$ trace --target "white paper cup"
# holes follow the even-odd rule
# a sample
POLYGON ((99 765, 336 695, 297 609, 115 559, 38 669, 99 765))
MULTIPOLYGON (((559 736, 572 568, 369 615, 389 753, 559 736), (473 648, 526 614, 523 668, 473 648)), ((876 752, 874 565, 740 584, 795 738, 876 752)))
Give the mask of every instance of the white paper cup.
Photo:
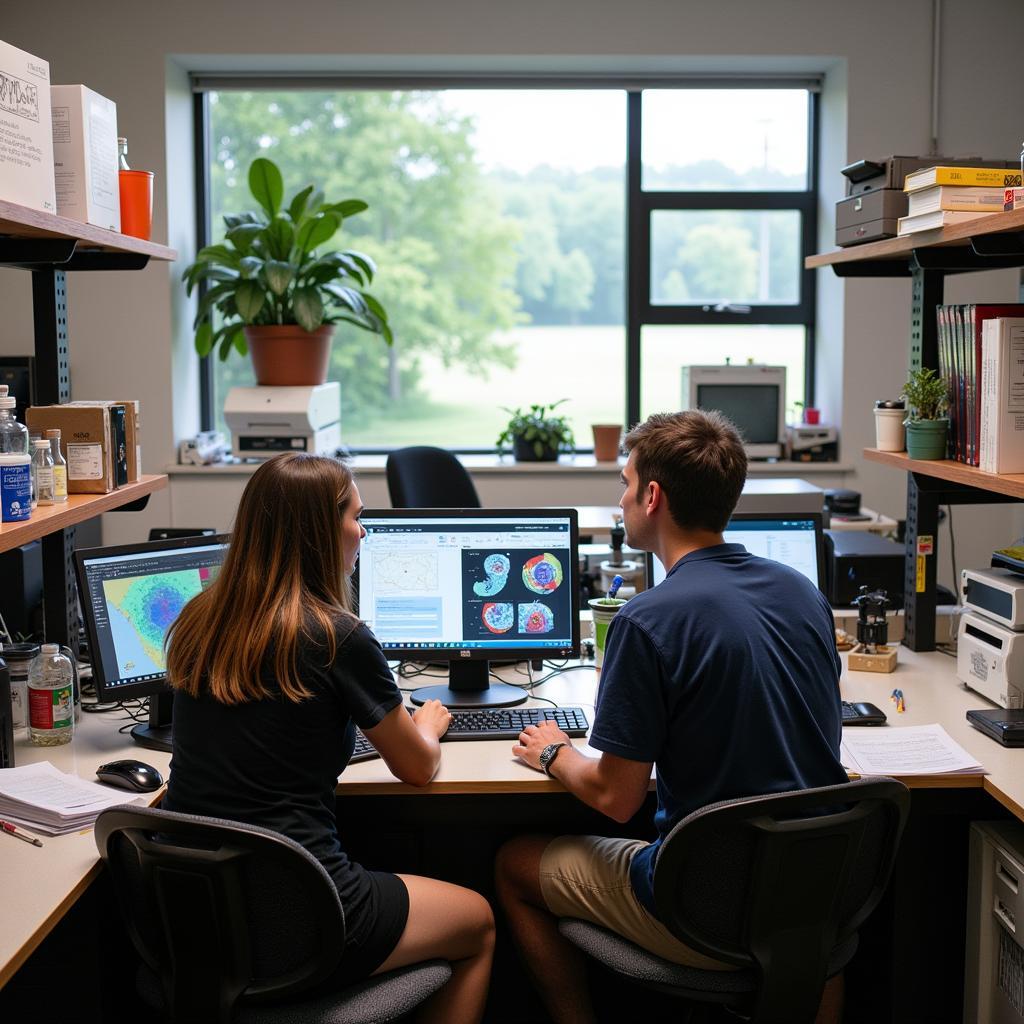
POLYGON ((592 613, 593 619, 595 654, 595 668, 600 670, 602 663, 609 625, 622 606, 627 602, 624 598, 591 598, 588 603, 592 613))
POLYGON ((876 446, 880 451, 901 452, 905 450, 905 427, 903 421, 907 412, 903 409, 894 409, 874 408, 876 427, 876 446))

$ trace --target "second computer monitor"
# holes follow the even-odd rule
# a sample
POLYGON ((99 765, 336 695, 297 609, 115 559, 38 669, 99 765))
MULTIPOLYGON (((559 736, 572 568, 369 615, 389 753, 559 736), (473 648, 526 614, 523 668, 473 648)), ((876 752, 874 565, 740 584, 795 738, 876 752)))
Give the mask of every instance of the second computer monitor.
POLYGON ((389 659, 448 663, 449 686, 423 687, 412 694, 415 704, 434 698, 456 707, 495 707, 521 703, 527 696, 521 688, 503 684, 489 685, 490 660, 532 660, 578 656, 580 642, 578 540, 577 515, 575 509, 524 509, 364 510, 361 520, 367 534, 362 543, 356 582, 359 616, 370 626, 389 659))

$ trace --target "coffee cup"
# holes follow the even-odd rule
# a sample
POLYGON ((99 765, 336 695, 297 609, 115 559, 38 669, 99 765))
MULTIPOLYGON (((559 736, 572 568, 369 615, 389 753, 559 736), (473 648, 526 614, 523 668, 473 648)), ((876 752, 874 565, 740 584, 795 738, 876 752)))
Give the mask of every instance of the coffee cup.
POLYGON ((902 452, 905 448, 905 431, 904 420, 906 415, 904 402, 900 400, 880 400, 875 402, 874 412, 876 427, 876 446, 878 450, 890 452, 902 452))
POLYGON ((592 613, 593 621, 595 653, 595 668, 599 671, 602 665, 608 630, 613 619, 623 605, 627 603, 625 599, 603 597, 590 599, 588 603, 592 613))

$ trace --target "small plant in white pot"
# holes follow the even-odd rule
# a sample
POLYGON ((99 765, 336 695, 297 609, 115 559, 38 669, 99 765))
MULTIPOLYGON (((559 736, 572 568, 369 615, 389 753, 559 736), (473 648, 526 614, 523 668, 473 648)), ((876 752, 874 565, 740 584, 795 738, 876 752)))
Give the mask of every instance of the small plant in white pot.
POLYGON ((906 441, 908 456, 915 459, 942 459, 946 458, 949 421, 946 415, 949 403, 946 382, 931 368, 921 368, 911 372, 903 388, 902 396, 907 403, 908 413, 905 422, 907 430, 906 441))

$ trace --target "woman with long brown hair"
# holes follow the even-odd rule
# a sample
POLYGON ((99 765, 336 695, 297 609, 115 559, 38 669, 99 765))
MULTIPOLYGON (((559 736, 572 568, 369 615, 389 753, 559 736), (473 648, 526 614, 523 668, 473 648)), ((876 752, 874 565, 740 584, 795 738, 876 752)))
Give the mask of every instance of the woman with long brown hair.
POLYGON ((421 1010, 422 1021, 479 1021, 486 1000, 495 930, 490 905, 476 892, 424 877, 371 871, 349 860, 340 842, 335 811, 335 785, 353 750, 355 725, 360 727, 399 780, 424 786, 435 774, 450 714, 437 700, 408 715, 379 643, 351 611, 348 577, 354 569, 362 537, 360 496, 349 468, 336 460, 291 452, 269 460, 254 473, 241 498, 228 552, 216 580, 188 603, 168 633, 167 672, 175 690, 172 764, 165 808, 242 821, 279 831, 300 843, 322 863, 337 885, 346 918, 346 944, 335 979, 340 985, 425 959, 442 958, 452 961, 453 977, 421 1010))

